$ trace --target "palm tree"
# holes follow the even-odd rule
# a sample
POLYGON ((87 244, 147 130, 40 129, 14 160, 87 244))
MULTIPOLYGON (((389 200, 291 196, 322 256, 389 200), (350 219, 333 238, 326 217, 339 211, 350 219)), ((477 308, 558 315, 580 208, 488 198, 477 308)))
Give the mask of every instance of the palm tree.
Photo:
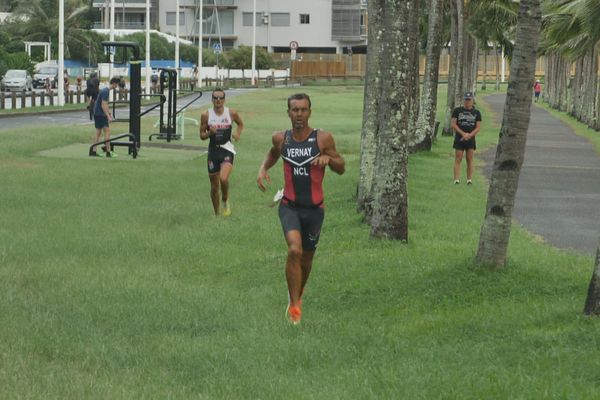
MULTIPOLYGON (((50 41, 54 43, 58 43, 58 8, 55 1, 49 0, 18 0, 14 9, 14 18, 7 28, 13 36, 25 41, 50 41)), ((87 29, 87 20, 81 17, 89 10, 90 4, 86 4, 83 0, 72 0, 65 3, 65 56, 70 57, 76 53, 82 53, 81 58, 87 59, 90 34, 87 29)), ((93 40, 94 54, 97 54, 100 45, 97 40, 93 40)), ((56 56, 57 45, 53 50, 56 56)))
POLYGON ((600 2, 589 0, 563 0, 544 3, 544 12, 543 25, 544 39, 540 45, 546 55, 548 66, 546 73, 546 98, 550 105, 555 108, 568 111, 575 117, 595 129, 600 130, 600 122, 597 118, 600 114, 600 102, 596 101, 598 87, 598 50, 600 39, 600 27, 598 23, 600 16, 600 2), (570 77, 570 71, 573 61, 576 67, 575 78, 569 90, 567 85, 570 77))
POLYGON ((383 28, 381 64, 387 66, 381 70, 381 81, 387 83, 382 86, 378 116, 379 124, 376 155, 373 212, 371 223, 371 236, 403 240, 408 240, 408 195, 407 191, 408 167, 407 134, 412 106, 411 101, 417 101, 410 96, 414 82, 409 76, 417 52, 415 48, 417 41, 412 39, 410 35, 415 30, 411 25, 419 22, 412 17, 414 8, 418 6, 418 0, 408 0, 400 2, 392 0, 383 0, 383 28))
POLYGON ((428 0, 428 32, 427 37, 426 60, 423 89, 421 97, 415 136, 414 137, 415 145, 420 145, 422 149, 430 150, 433 139, 433 132, 437 107, 437 97, 440 54, 442 45, 443 23, 443 12, 444 0, 428 0))
POLYGON ((521 0, 518 18, 514 52, 501 130, 489 188, 485 219, 481 231, 476 261, 480 264, 503 267, 505 264, 511 227, 511 219, 521 166, 524 160, 526 136, 530 118, 531 90, 534 78, 537 48, 541 23, 541 15, 540 0, 521 0))
POLYGON ((373 187, 377 133, 379 127, 378 114, 381 85, 381 79, 380 56, 382 43, 381 38, 381 32, 383 9, 384 5, 382 0, 373 0, 368 3, 369 26, 368 35, 368 45, 363 107, 363 119, 361 135, 360 166, 360 174, 357 193, 357 210, 363 213, 368 223, 372 214, 373 187))

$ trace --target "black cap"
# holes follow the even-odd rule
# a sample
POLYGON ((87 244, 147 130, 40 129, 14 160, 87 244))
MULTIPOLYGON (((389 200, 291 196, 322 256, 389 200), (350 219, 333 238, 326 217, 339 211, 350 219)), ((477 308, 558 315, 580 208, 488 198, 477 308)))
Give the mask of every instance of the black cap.
POLYGON ((472 92, 468 91, 464 93, 464 100, 471 99, 475 98, 474 97, 472 92))

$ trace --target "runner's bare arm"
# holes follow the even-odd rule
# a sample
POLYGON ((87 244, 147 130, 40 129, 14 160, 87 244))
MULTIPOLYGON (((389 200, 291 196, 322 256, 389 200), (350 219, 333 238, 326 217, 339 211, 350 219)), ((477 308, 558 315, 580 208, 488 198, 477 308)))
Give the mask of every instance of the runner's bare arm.
POLYGON ((233 133, 233 137, 235 141, 239 141, 241 135, 244 128, 244 125, 242 120, 237 111, 230 109, 230 113, 233 120, 236 124, 236 130, 234 134, 233 133))
POLYGON ((328 165, 333 171, 341 175, 345 172, 345 161, 341 155, 337 152, 334 139, 330 132, 321 131, 317 137, 319 146, 321 150, 321 155, 311 162, 312 165, 316 165, 324 167, 328 165))
POLYGON ((264 181, 271 183, 270 177, 268 171, 278 160, 280 156, 281 148, 284 138, 284 132, 275 132, 272 137, 272 146, 266 154, 264 159, 259 169, 257 178, 257 182, 258 186, 261 191, 265 191, 264 181))
POLYGON ((208 122, 208 112, 204 112, 201 114, 200 133, 200 137, 203 141, 204 140, 208 139, 211 134, 215 134, 209 129, 208 122))

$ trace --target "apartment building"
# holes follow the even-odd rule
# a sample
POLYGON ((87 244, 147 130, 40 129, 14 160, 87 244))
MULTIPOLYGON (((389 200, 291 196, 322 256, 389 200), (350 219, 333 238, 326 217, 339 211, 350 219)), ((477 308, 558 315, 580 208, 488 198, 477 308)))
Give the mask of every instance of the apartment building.
MULTIPOLYGON (((298 43, 297 53, 345 53, 349 51, 364 52, 366 46, 367 0, 256 0, 256 45, 266 48, 271 52, 290 52, 290 42, 298 43)), ((179 37, 198 43, 200 8, 202 3, 202 30, 203 46, 207 48, 219 43, 224 49, 233 48, 243 45, 252 46, 253 33, 253 0, 179 0, 179 37)), ((116 28, 142 29, 145 22, 145 0, 125 0, 116 2, 115 12, 116 28)), ((176 0, 151 0, 151 26, 165 33, 176 35, 176 0)), ((105 4, 109 1, 94 0, 94 5, 102 9, 103 19, 98 24, 108 28, 108 9, 105 4)))

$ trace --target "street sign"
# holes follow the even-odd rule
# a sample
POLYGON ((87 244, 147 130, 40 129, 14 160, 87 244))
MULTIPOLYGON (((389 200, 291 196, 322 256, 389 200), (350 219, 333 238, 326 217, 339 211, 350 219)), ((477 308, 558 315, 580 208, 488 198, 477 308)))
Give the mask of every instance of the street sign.
POLYGON ((219 54, 223 51, 222 50, 220 43, 214 43, 212 46, 214 54, 219 54))
POLYGON ((289 44, 290 49, 293 50, 297 50, 299 46, 298 42, 296 41, 291 41, 289 44))

